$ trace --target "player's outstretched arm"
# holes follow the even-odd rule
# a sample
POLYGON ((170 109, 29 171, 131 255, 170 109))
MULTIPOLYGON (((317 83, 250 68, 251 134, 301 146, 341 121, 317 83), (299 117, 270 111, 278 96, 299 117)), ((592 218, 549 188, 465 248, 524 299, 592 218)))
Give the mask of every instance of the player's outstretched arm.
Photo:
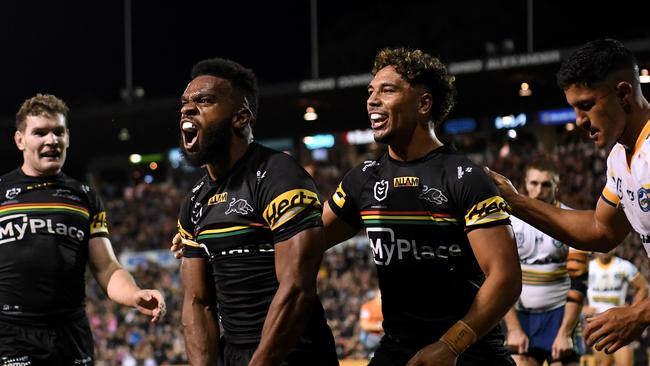
POLYGON ((454 365, 457 357, 469 346, 483 336, 498 323, 512 306, 520 295, 522 278, 519 258, 512 230, 510 225, 500 225, 491 227, 474 229, 467 234, 475 256, 486 277, 485 281, 478 292, 467 314, 446 332, 440 340, 422 349, 409 361, 408 366, 443 365, 454 365))
POLYGON ((321 227, 305 229, 287 240, 275 244, 275 263, 276 273, 279 283, 278 289, 272 301, 264 323, 260 343, 248 366, 267 365, 279 365, 285 358, 291 348, 295 346, 311 314, 313 301, 317 298, 316 285, 317 276, 324 249, 324 244, 321 227))
POLYGON ((582 250, 606 252, 616 247, 630 231, 631 227, 622 210, 612 206, 600 199, 595 210, 572 210, 562 209, 548 203, 519 194, 510 181, 504 176, 485 168, 486 172, 497 186, 502 197, 506 200, 513 210, 515 215, 519 218, 558 240, 567 243, 571 243, 571 246, 582 250))
POLYGON ((181 264, 181 274, 184 291, 182 314, 182 320, 187 354, 191 365, 216 365, 218 354, 219 329, 216 311, 216 305, 214 285, 210 276, 211 272, 208 267, 209 263, 206 259, 198 258, 183 258, 181 264))
POLYGON ((158 290, 146 289, 140 289, 136 284, 129 272, 122 268, 116 258, 109 239, 102 237, 94 237, 89 240, 89 267, 93 275, 100 286, 111 300, 119 304, 133 307, 145 315, 152 316, 152 321, 157 322, 163 317, 166 311, 166 307, 164 299, 162 295, 158 290))

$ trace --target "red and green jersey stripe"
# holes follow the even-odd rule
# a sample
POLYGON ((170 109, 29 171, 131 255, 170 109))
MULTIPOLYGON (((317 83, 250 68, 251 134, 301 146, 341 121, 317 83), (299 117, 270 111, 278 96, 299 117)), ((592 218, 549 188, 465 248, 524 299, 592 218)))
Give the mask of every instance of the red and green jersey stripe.
POLYGON ((15 214, 55 214, 59 213, 64 214, 72 214, 77 215, 85 219, 89 219, 89 214, 88 209, 84 207, 62 203, 20 203, 16 204, 12 204, 0 207, 0 217, 15 214))
POLYGON ((214 238, 219 238, 242 235, 257 231, 264 230, 269 230, 268 226, 260 224, 253 223, 249 225, 227 227, 216 229, 209 229, 201 231, 197 236, 197 240, 200 240, 214 238))
POLYGON ((440 213, 432 213, 428 211, 387 211, 371 210, 369 211, 363 211, 360 213, 365 225, 374 224, 388 224, 411 225, 441 225, 445 226, 450 225, 461 225, 463 221, 452 214, 440 213))

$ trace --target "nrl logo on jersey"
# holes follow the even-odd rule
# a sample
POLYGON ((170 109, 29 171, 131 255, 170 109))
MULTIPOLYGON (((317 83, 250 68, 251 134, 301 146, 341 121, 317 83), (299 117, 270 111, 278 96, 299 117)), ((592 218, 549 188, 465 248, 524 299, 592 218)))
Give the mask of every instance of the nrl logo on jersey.
POLYGON ((232 200, 230 203, 228 208, 225 213, 227 215, 234 212, 242 215, 246 215, 253 212, 253 209, 251 205, 244 199, 240 199, 232 198, 232 200))
POLYGON ((382 180, 380 181, 375 183, 374 188, 374 196, 377 201, 381 201, 385 199, 387 196, 387 194, 389 186, 389 182, 386 180, 382 180))
POLYGON ((21 192, 21 188, 15 187, 7 190, 5 194, 6 199, 12 199, 16 197, 21 192))
POLYGON ((419 177, 414 177, 407 176, 403 177, 397 177, 393 178, 393 185, 395 188, 406 187, 418 187, 419 185, 419 177))
POLYGON ((222 193, 216 194, 208 199, 208 206, 213 205, 214 205, 228 201, 227 200, 228 192, 224 192, 222 193))

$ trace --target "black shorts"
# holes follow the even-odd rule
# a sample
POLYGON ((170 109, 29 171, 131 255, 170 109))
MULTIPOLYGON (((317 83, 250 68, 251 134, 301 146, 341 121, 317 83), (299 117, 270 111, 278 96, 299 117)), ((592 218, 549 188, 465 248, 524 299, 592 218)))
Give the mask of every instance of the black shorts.
POLYGON ((68 322, 64 325, 53 327, 33 327, 17 325, 0 321, 0 366, 15 366, 66 365, 85 366, 94 364, 94 349, 92 335, 86 316, 77 320, 68 322))
MULTIPOLYGON (((425 343, 416 343, 405 341, 388 336, 384 336, 381 341, 379 347, 375 352, 368 366, 404 366, 420 350, 429 344, 425 343)), ((515 366, 515 362, 508 354, 505 348, 489 346, 485 344, 478 343, 473 345, 460 355, 456 364, 458 366, 515 366)))
MULTIPOLYGON (((280 366, 339 366, 335 351, 326 353, 316 351, 303 349, 301 345, 291 350, 286 360, 280 366)), ((231 344, 221 337, 219 346, 220 350, 218 364, 218 366, 248 366, 249 362, 257 348, 257 344, 249 344, 245 345, 231 344)))

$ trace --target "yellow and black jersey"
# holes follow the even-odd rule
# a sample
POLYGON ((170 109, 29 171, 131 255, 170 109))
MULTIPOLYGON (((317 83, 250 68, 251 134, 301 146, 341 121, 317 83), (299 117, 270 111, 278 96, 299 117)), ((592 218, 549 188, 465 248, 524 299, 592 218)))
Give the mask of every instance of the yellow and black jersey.
POLYGON ((408 162, 396 161, 385 154, 378 160, 364 162, 347 174, 329 201, 329 205, 337 216, 354 227, 365 228, 369 241, 371 254, 377 267, 379 283, 382 295, 383 326, 387 333, 398 338, 434 341, 467 312, 485 278, 474 256, 467 237, 468 231, 483 227, 509 224, 509 216, 506 203, 498 194, 496 187, 480 168, 449 147, 443 146, 416 160, 408 162))
MULTIPOLYGON (((274 262, 274 251, 275 245, 288 239, 305 229, 322 226, 322 202, 312 178, 289 155, 252 143, 245 155, 233 166, 228 175, 217 181, 212 181, 207 175, 197 183, 182 204, 179 217, 179 232, 188 245, 184 250, 184 257, 209 259, 211 263, 220 320, 224 330, 224 335, 232 344, 249 344, 259 342, 265 317, 272 299, 278 287, 274 262)), ((310 343, 327 343, 329 349, 334 350, 333 338, 325 320, 322 305, 316 300, 312 313, 312 317, 301 339, 310 343)))
POLYGON ((41 325, 77 317, 84 312, 85 286, 85 271, 88 260, 88 240, 93 237, 108 235, 105 210, 102 202, 91 188, 61 173, 51 177, 27 177, 19 168, 0 178, 0 320, 15 321, 25 324, 41 325))

